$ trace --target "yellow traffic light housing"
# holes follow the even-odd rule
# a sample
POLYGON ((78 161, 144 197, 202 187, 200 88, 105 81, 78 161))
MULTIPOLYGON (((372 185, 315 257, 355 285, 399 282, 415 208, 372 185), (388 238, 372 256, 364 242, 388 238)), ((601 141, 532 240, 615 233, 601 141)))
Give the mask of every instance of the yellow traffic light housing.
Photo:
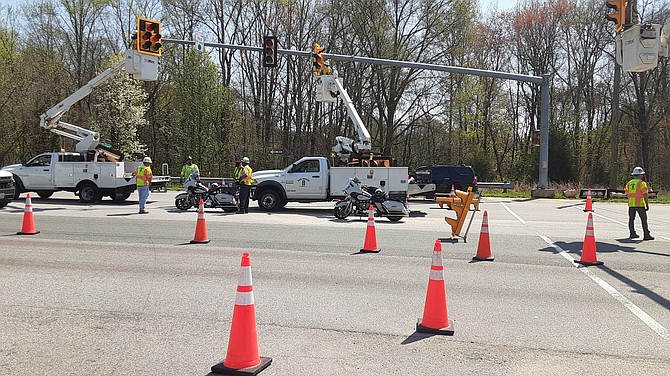
POLYGON ((313 52, 313 69, 314 73, 318 75, 325 74, 330 74, 331 71, 329 66, 326 64, 324 56, 322 54, 325 48, 316 43, 313 52))
POLYGON ((614 9, 614 12, 610 13, 606 16, 607 20, 615 22, 616 26, 616 32, 618 32, 623 29, 623 28, 626 23, 626 12, 627 0, 608 0, 606 4, 607 8, 614 9))
POLYGON ((160 33, 160 22, 143 18, 138 18, 137 23, 137 51, 141 53, 157 56, 161 56, 162 50, 162 37, 160 33))
POLYGON ((263 53, 263 67, 277 67, 277 46, 276 37, 272 36, 264 36, 263 41, 264 52, 263 53))

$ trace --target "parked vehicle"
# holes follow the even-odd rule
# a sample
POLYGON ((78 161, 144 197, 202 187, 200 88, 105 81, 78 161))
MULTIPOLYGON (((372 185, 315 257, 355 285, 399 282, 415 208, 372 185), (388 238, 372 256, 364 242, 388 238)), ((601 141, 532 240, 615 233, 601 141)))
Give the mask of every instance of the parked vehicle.
POLYGON ((349 182, 343 191, 347 196, 335 204, 334 215, 339 219, 344 219, 350 215, 367 216, 368 214, 371 203, 377 216, 386 216, 391 221, 398 221, 409 214, 409 210, 403 202, 395 200, 389 200, 387 193, 376 187, 369 187, 361 182, 357 177, 349 178, 349 182))
POLYGON ((435 184, 435 191, 431 193, 427 193, 425 197, 434 198, 434 194, 447 194, 451 192, 452 184, 456 190, 466 191, 470 186, 473 192, 477 192, 477 178, 476 173, 471 166, 465 165, 430 165, 428 166, 422 166, 417 168, 414 174, 416 181, 420 184, 435 184))
POLYGON ((379 188, 388 194, 389 198, 401 202, 405 202, 408 194, 408 167, 331 167, 328 159, 324 157, 304 157, 282 170, 270 170, 254 172, 253 177, 257 184, 255 188, 253 199, 257 200, 260 208, 266 211, 276 211, 285 206, 287 202, 322 202, 345 198, 341 188, 347 186, 350 178, 357 177, 362 183, 379 188))
POLYGON ((0 208, 6 207, 14 197, 15 193, 15 187, 14 180, 12 174, 6 171, 0 170, 0 208))
POLYGON ((81 202, 88 203, 98 201, 104 196, 109 196, 115 201, 125 201, 135 189, 136 182, 133 174, 140 162, 101 162, 89 161, 80 153, 51 152, 41 154, 22 164, 17 164, 3 167, 2 169, 14 175, 15 184, 15 197, 24 192, 36 192, 40 198, 49 198, 55 191, 71 191, 78 195, 81 202))
POLYGON ((175 206, 181 210, 187 210, 193 207, 198 207, 202 198, 205 208, 221 208, 226 212, 233 212, 238 210, 238 202, 236 198, 235 191, 236 187, 223 187, 216 183, 211 183, 209 188, 200 182, 198 173, 192 173, 184 183, 184 188, 186 192, 178 194, 175 199, 175 206))

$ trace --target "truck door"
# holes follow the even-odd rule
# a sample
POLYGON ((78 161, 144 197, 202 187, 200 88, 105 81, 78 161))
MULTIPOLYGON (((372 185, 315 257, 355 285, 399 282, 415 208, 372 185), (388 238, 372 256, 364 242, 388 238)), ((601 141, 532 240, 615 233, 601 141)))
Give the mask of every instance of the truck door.
POLYGON ((286 175, 286 192, 289 197, 299 199, 323 199, 326 197, 327 175, 327 171, 322 171, 320 160, 304 160, 296 164, 290 169, 286 175))
POLYGON ((22 170, 21 178, 26 189, 28 190, 53 189, 53 178, 52 155, 48 154, 43 154, 34 158, 26 163, 22 170))

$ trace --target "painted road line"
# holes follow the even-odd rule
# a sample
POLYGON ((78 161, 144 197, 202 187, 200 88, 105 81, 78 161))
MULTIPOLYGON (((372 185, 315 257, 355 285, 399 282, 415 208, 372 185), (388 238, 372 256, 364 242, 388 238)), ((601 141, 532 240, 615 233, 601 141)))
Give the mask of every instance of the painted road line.
MULTIPOLYGON (((617 290, 586 267, 576 263, 573 257, 550 239, 543 235, 536 232, 545 242, 551 246, 573 266, 584 273, 592 279, 596 284, 602 288, 623 305, 651 329, 664 339, 670 342, 670 336, 669 331, 640 308, 633 303, 617 290)), ((526 225, 525 221, 505 204, 501 202, 505 209, 522 223, 526 225)))

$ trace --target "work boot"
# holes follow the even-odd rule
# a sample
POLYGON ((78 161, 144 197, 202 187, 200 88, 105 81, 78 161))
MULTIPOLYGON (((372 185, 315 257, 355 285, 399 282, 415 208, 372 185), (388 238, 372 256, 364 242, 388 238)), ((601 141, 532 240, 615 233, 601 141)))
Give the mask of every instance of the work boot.
POLYGON ((643 239, 644 240, 654 240, 655 238, 649 234, 646 234, 643 239))
POLYGON ((639 235, 635 233, 629 235, 629 239, 634 239, 639 238, 639 235))

